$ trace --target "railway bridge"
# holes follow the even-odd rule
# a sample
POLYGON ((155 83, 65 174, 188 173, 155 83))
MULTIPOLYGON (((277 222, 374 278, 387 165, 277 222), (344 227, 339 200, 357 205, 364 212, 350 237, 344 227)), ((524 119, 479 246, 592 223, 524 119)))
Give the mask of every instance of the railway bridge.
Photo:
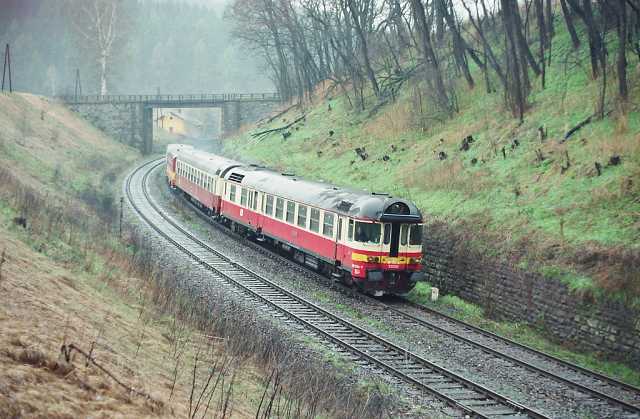
POLYGON ((236 130, 243 124, 256 121, 268 114, 280 103, 280 96, 275 93, 225 93, 217 94, 163 95, 111 95, 61 96, 56 98, 96 126, 120 141, 140 148, 144 155, 152 152, 153 130, 153 110, 159 108, 221 108, 221 127, 222 135, 228 135, 236 130))

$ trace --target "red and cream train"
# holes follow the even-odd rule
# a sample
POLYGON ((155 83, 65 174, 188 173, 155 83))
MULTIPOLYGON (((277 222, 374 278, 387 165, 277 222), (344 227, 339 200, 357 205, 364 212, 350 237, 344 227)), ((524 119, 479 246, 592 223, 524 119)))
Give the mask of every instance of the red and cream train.
POLYGON ((261 241, 265 240, 289 253, 295 260, 317 270, 341 279, 345 283, 355 285, 364 292, 376 295, 408 293, 423 275, 421 271, 422 245, 422 215, 414 204, 406 200, 393 198, 385 194, 370 193, 338 187, 325 183, 308 181, 290 174, 276 172, 267 168, 245 164, 195 149, 187 145, 172 144, 168 146, 166 157, 166 174, 169 185, 183 192, 194 203, 209 215, 231 226, 234 230, 254 235, 261 241))

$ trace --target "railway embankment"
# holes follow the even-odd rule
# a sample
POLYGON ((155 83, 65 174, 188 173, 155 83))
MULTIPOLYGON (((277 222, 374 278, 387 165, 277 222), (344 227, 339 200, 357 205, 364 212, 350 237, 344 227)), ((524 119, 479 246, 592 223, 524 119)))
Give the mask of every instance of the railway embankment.
MULTIPOLYGON (((429 114, 428 99, 420 96, 420 78, 408 80, 395 98, 379 104, 370 96, 364 112, 351 105, 349 93, 328 81, 320 86, 311 101, 291 108, 275 118, 226 141, 227 154, 312 178, 410 198, 422 209, 428 224, 425 246, 429 280, 444 291, 480 305, 488 316, 531 326, 569 348, 599 357, 620 360, 637 369, 640 356, 637 319, 640 300, 640 159, 640 85, 638 68, 630 73, 632 84, 631 99, 624 109, 611 102, 603 119, 591 118, 581 125, 592 113, 602 86, 580 70, 565 72, 562 54, 570 49, 566 32, 557 37, 545 89, 535 86, 522 124, 503 109, 500 94, 460 86, 459 111, 449 119, 429 114)), ((589 56, 585 45, 576 54, 577 61, 589 56)))
POLYGON ((98 415, 140 417, 195 417, 210 411, 246 418, 276 412, 285 416, 306 415, 320 410, 328 415, 363 408, 355 395, 344 404, 334 397, 336 385, 319 380, 329 368, 313 369, 313 362, 285 351, 278 338, 253 313, 241 312, 225 298, 216 298, 216 308, 196 302, 176 292, 176 282, 192 285, 191 265, 184 265, 179 274, 174 270, 162 272, 157 262, 171 260, 171 255, 160 258, 127 223, 119 235, 121 181, 131 165, 140 158, 136 151, 113 140, 63 107, 41 97, 17 93, 0 95, 0 293, 2 300, 0 314, 0 417, 32 416, 69 417, 98 415), (298 367, 315 371, 316 383, 332 389, 311 394, 300 385, 298 393, 289 392, 276 365, 265 358, 275 350, 298 361, 298 367))
POLYGON ((564 283, 547 279, 542 274, 519 269, 509 264, 491 259, 482 254, 474 253, 464 244, 465 240, 445 225, 431 225, 428 236, 424 239, 426 259, 425 269, 431 283, 442 291, 459 296, 484 308, 484 312, 490 317, 511 322, 523 322, 545 331, 556 340, 564 343, 567 348, 580 352, 591 352, 628 363, 635 369, 640 368, 640 310, 618 299, 610 298, 598 298, 588 293, 577 293, 564 283))

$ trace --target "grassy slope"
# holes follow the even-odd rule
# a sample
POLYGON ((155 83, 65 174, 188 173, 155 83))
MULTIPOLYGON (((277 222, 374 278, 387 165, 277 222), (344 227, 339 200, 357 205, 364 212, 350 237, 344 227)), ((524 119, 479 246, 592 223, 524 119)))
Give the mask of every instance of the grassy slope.
MULTIPOLYGON (((188 410, 191 368, 197 347, 205 345, 199 333, 184 326, 183 335, 191 337, 182 357, 176 393, 169 397, 174 366, 171 318, 155 316, 145 305, 139 279, 127 277, 126 270, 107 265, 113 256, 97 254, 85 243, 71 236, 80 234, 69 229, 59 232, 51 221, 28 218, 30 228, 25 230, 12 224, 12 219, 20 214, 13 206, 17 186, 4 179, 0 187, 0 254, 5 251, 6 260, 0 269, 0 379, 0 417, 19 415, 55 417, 70 417, 98 415, 140 417, 153 416, 188 417, 188 410), (84 360, 76 356, 73 369, 59 365, 60 346, 65 342, 75 344, 88 351, 95 339, 94 358, 103 366, 124 382, 150 394, 162 403, 157 405, 129 395, 95 367, 86 366, 84 360), (45 238, 35 233, 44 229, 50 229, 45 238)), ((43 98, 26 94, 0 94, 0 165, 19 177, 19 183, 46 194, 81 216, 94 217, 85 200, 97 202, 97 207, 107 209, 112 206, 113 192, 120 189, 120 177, 139 156, 135 150, 113 141, 66 109, 43 98)), ((263 390, 263 377, 250 365, 245 365, 238 373, 234 386, 233 412, 240 417, 252 416, 263 390)), ((201 367, 198 380, 206 380, 207 369, 201 367)))
MULTIPOLYGON (((24 232, 8 230, 8 220, 3 217, 0 229, 0 248, 7 249, 0 287, 4 302, 0 307, 0 417, 12 417, 20 411, 21 415, 51 417, 84 417, 98 415, 132 417, 188 417, 192 367, 198 346, 206 349, 206 341, 195 331, 188 329, 181 331, 190 340, 180 358, 181 368, 174 394, 170 397, 175 362, 172 355, 174 348, 170 318, 155 318, 134 295, 123 296, 122 289, 136 288, 136 278, 112 277, 109 284, 101 277, 65 268, 49 258, 37 253, 23 242, 29 240, 24 232), (96 367, 86 365, 83 357, 75 356, 70 369, 58 354, 62 343, 74 344, 87 351, 95 344, 92 355, 98 363, 128 385, 149 394, 159 405, 138 397, 132 397, 96 367)), ((237 374, 233 410, 235 417, 251 417, 262 391, 261 378, 251 366, 246 366, 237 374)), ((207 368, 200 368, 197 378, 200 383, 207 379, 207 368)), ((214 357, 222 358, 223 354, 217 353, 214 357)))
MULTIPOLYGON (((580 251, 618 252, 621 248, 640 250, 640 131, 640 68, 633 57, 630 68, 631 105, 627 116, 611 117, 587 125, 565 143, 559 141, 566 131, 594 112, 600 82, 590 81, 586 45, 576 55, 571 51, 568 35, 558 23, 559 34, 554 39, 552 65, 547 74, 547 86, 543 91, 538 80, 532 79, 535 86, 530 98, 531 105, 522 126, 503 108, 501 93, 486 94, 480 73, 475 72, 478 85, 472 90, 461 83, 458 87, 459 113, 443 124, 418 114, 420 103, 415 90, 416 80, 404 88, 398 101, 385 106, 372 116, 351 110, 344 96, 338 95, 331 99, 319 98, 308 108, 306 120, 292 128, 289 139, 275 133, 258 141, 246 133, 227 142, 226 148, 230 154, 311 177, 411 198, 421 207, 429 220, 440 219, 473 231, 478 239, 475 245, 486 253, 506 255, 518 249, 527 252, 519 263, 543 262, 541 271, 551 277, 559 277, 575 288, 593 289, 594 278, 607 278, 606 264, 590 271, 573 264, 580 251), (475 140, 468 152, 460 151, 461 140, 471 134, 475 140), (365 146, 370 158, 363 162, 355 153, 354 148, 365 146), (536 138, 539 125, 548 130, 548 138, 543 144, 536 138), (611 155, 621 155, 622 165, 606 168, 611 155), (596 160, 605 167, 601 177, 594 176, 596 160), (572 166, 562 175, 561 168, 566 162, 567 152, 572 166), (536 162, 536 149, 541 150, 546 159, 541 163, 536 162), (435 155, 442 150, 449 157, 441 162, 435 155), (511 148, 513 139, 518 139, 519 147, 511 148), (506 160, 502 157, 501 148, 506 148, 506 160)), ((296 118, 301 111, 293 110, 260 130, 279 126, 296 118)), ((615 92, 615 77, 610 77, 609 92, 615 92)))
POLYGON ((126 146, 110 139, 100 131, 76 116, 69 110, 44 98, 28 94, 1 94, 0 102, 0 164, 11 167, 12 172, 23 176, 22 180, 26 183, 40 188, 45 192, 54 193, 61 189, 74 195, 80 194, 96 188, 105 194, 115 186, 117 176, 136 158, 137 152, 126 146))

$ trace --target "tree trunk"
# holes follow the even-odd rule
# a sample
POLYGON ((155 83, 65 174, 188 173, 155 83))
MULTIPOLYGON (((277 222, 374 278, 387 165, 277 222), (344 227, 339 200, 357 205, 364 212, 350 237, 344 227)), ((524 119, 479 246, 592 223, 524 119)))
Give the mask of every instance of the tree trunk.
POLYGON ((510 19, 513 23, 513 29, 518 45, 520 51, 523 57, 523 63, 526 67, 525 60, 529 63, 536 76, 540 75, 541 71, 528 45, 526 37, 524 35, 522 22, 518 8, 517 0, 509 0, 508 2, 510 6, 509 8, 512 18, 510 19))
POLYGON ((602 47, 601 37, 595 22, 591 5, 591 0, 583 0, 583 20, 587 28, 589 39, 590 58, 592 67, 592 74, 594 79, 599 77, 599 69, 598 60, 600 55, 600 51, 602 47))
POLYGON ((453 13, 453 5, 451 2, 448 6, 445 2, 447 0, 437 0, 440 6, 439 7, 442 11, 443 16, 452 35, 453 47, 454 56, 458 67, 463 74, 470 88, 473 88, 475 84, 474 80, 470 72, 465 55, 465 49, 461 34, 453 13))
POLYGON ((547 25, 546 29, 548 36, 548 43, 549 44, 545 45, 546 50, 550 48, 550 43, 555 34, 554 22, 554 18, 552 4, 552 0, 546 0, 546 13, 547 25))
POLYGON ((622 101, 626 102, 628 98, 627 71, 626 69, 627 65, 626 53, 627 39, 627 12, 625 0, 620 0, 615 7, 617 12, 617 28, 619 43, 618 49, 617 64, 619 94, 622 101))
POLYGON ((422 44, 421 47, 427 68, 427 81, 435 93, 435 98, 439 108, 447 113, 451 113, 451 107, 440 69, 438 60, 435 54, 431 40, 430 31, 426 21, 426 17, 424 7, 421 0, 410 0, 412 10, 416 29, 419 33, 420 39, 422 44))
POLYGON ((565 0, 560 0, 560 4, 562 9, 563 15, 567 29, 570 35, 574 49, 578 49, 580 45, 580 40, 577 34, 573 21, 573 17, 567 5, 565 0))
POLYGON ((364 33, 362 25, 362 16, 358 12, 354 4, 354 0, 347 0, 348 7, 350 11, 356 33, 360 41, 360 45, 366 73, 376 97, 380 98, 380 91, 378 83, 370 61, 367 40, 364 33))
POLYGON ((521 69, 527 70, 520 62, 521 56, 518 52, 518 31, 515 14, 519 12, 513 8, 518 6, 513 0, 501 0, 503 21, 505 30, 506 44, 507 63, 512 82, 508 84, 506 94, 511 97, 511 102, 515 109, 512 107, 521 122, 523 121, 524 109, 525 108, 523 88, 523 82, 521 78, 521 69))
POLYGON ((546 78, 546 70, 545 49, 548 45, 547 36, 547 26, 545 23, 545 19, 542 0, 535 0, 535 6, 537 19, 537 23, 539 35, 539 56, 541 68, 541 85, 543 90, 545 88, 546 78))
POLYGON ((100 57, 100 84, 101 88, 100 89, 102 97, 108 94, 107 86, 107 54, 103 50, 100 57))

